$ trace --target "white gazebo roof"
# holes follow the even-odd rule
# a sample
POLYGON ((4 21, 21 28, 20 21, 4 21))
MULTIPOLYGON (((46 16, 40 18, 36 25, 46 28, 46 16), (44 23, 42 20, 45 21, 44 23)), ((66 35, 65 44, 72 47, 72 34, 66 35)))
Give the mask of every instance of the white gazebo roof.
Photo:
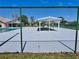
POLYGON ((56 17, 49 16, 47 17, 36 19, 39 21, 53 21, 58 22, 56 21, 61 21, 63 19, 56 17))

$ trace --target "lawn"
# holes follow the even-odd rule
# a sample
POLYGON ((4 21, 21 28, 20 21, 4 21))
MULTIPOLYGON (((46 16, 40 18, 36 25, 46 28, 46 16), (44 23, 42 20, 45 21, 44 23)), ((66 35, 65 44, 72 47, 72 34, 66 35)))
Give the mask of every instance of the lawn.
POLYGON ((0 54, 0 59, 79 59, 79 54, 76 55, 71 53, 23 53, 21 54, 0 54))

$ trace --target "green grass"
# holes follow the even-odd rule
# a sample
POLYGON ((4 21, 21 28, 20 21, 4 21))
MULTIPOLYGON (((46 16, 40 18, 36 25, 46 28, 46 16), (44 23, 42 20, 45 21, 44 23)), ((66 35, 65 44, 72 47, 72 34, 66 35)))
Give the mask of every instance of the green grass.
POLYGON ((70 53, 71 54, 65 53, 24 53, 22 54, 0 54, 0 59, 79 59, 79 54, 77 55, 70 53))

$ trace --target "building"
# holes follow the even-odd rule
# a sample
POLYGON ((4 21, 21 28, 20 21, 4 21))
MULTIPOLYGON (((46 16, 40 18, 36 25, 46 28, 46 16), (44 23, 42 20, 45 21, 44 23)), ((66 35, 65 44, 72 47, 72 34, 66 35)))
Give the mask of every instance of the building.
POLYGON ((8 27, 8 25, 9 19, 4 17, 0 17, 0 27, 3 28, 8 27))
POLYGON ((12 20, 4 17, 0 17, 0 26, 1 28, 12 27, 19 27, 20 25, 20 21, 16 20, 12 20))
POLYGON ((16 20, 13 20, 8 22, 9 27, 19 27, 20 25, 20 21, 16 20))

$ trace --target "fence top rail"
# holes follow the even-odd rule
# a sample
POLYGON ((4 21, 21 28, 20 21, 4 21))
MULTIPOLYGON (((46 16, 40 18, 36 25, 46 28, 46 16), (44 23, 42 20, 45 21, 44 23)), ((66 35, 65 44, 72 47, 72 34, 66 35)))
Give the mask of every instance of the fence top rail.
POLYGON ((79 6, 0 6, 0 8, 79 8, 79 6))

